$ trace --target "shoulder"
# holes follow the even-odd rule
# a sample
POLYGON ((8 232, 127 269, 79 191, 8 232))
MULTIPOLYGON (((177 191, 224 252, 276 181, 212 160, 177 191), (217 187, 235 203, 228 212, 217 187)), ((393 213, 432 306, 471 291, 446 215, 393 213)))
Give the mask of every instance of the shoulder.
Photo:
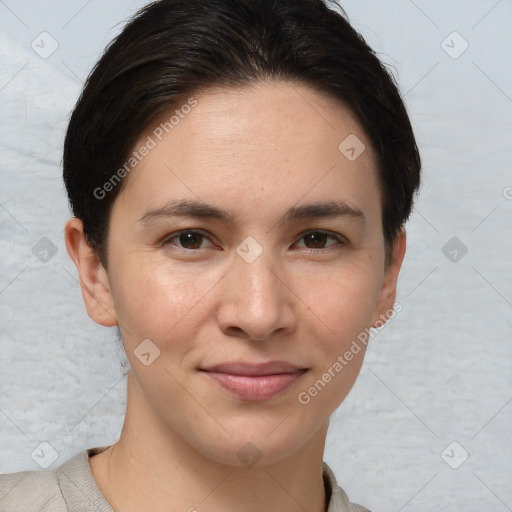
POLYGON ((370 510, 362 506, 357 504, 351 503, 352 508, 352 512, 371 512, 370 510))
POLYGON ((88 460, 88 456, 103 450, 107 447, 102 447, 81 451, 59 466, 49 470, 43 470, 25 471, 7 474, 0 474, 0 511, 5 512, 26 512, 30 511, 45 512, 74 512, 90 510, 94 510, 110 512, 98 491, 91 472, 88 460))
POLYGON ((48 511, 59 512, 67 512, 68 510, 59 485, 58 475, 56 469, 51 470, 37 471, 26 471, 0 475, 0 500, 2 512, 22 512, 39 510, 42 512, 48 511))
POLYGON ((341 488, 337 482, 334 474, 327 464, 324 461, 323 466, 324 480, 330 492, 330 498, 327 512, 371 512, 370 510, 358 504, 350 502, 350 501, 345 491, 341 488))

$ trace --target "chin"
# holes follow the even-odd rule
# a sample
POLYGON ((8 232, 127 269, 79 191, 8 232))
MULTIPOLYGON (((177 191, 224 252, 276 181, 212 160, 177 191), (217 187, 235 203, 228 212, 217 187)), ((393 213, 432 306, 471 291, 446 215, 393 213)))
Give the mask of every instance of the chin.
POLYGON ((232 435, 225 434, 216 439, 207 436, 207 443, 201 442, 200 451, 208 458, 217 464, 221 464, 229 467, 246 468, 267 466, 278 463, 298 452, 318 430, 313 428, 309 431, 304 424, 298 425, 288 420, 279 423, 286 417, 286 413, 277 421, 260 421, 258 426, 252 422, 239 422, 237 428, 232 424, 228 430, 232 435))

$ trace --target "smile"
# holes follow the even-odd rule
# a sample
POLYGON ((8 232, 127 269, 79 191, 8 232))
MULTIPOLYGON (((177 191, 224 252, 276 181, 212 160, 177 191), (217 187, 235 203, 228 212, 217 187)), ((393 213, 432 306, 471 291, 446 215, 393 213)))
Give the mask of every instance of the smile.
POLYGON ((200 370, 228 392, 244 400, 251 401, 260 401, 269 399, 282 393, 296 382, 308 370, 298 368, 288 363, 278 362, 258 364, 257 365, 244 363, 223 364, 200 370))

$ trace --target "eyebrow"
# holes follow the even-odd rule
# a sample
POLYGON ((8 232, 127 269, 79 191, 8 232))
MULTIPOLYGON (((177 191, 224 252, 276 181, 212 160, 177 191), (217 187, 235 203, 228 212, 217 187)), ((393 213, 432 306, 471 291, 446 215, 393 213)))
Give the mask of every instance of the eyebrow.
MULTIPOLYGON (((234 224, 234 217, 228 212, 224 210, 200 201, 180 200, 182 201, 169 201, 160 207, 146 211, 138 221, 140 223, 144 225, 149 225, 161 218, 174 217, 184 217, 207 218, 218 219, 228 224, 234 224)), ((353 218, 364 224, 366 220, 362 211, 358 208, 341 199, 337 201, 319 202, 289 208, 277 223, 283 223, 297 221, 312 218, 331 218, 348 216, 353 218)))

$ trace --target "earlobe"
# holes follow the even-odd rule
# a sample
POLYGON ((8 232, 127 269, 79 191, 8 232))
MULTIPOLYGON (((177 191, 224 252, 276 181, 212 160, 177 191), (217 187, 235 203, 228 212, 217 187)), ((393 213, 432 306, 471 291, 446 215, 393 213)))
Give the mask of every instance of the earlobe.
POLYGON ((397 235, 393 248, 391 262, 385 272, 377 308, 372 324, 373 327, 379 327, 392 315, 396 297, 396 288, 398 277, 406 251, 406 232, 403 227, 397 235))
POLYGON ((89 317, 98 324, 108 327, 117 326, 118 322, 107 272, 101 264, 95 252, 88 243, 83 230, 83 224, 80 219, 73 217, 67 221, 65 228, 65 241, 67 250, 78 271, 84 303, 89 317))

